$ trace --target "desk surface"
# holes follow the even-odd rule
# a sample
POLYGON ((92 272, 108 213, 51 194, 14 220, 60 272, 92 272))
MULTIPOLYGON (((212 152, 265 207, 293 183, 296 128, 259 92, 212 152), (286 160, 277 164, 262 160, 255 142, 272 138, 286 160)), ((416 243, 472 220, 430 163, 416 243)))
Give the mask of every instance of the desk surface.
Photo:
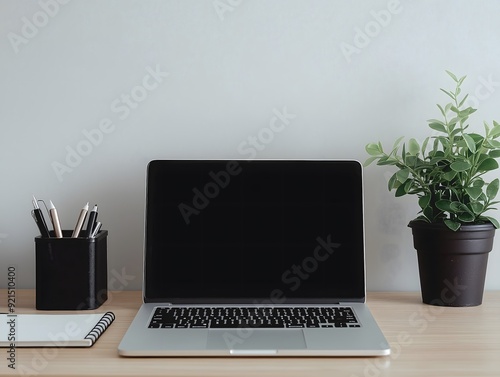
MULTIPOLYGON (((67 376, 113 376, 235 376, 346 376, 353 377, 406 376, 498 376, 500 368, 500 292, 486 292, 481 306, 469 308, 443 308, 421 304, 419 293, 368 293, 368 305, 392 347, 392 356, 369 358, 154 358, 122 358, 117 353, 117 346, 141 304, 141 293, 136 291, 110 292, 109 300, 95 312, 112 311, 116 314, 116 320, 92 348, 75 348, 17 349, 16 361, 17 371, 7 368, 6 352, 1 351, 0 374, 62 375, 67 376)), ((16 295, 16 314, 34 312, 34 292, 30 290, 17 290, 16 295)), ((6 290, 0 290, 0 311, 6 312, 6 290)))

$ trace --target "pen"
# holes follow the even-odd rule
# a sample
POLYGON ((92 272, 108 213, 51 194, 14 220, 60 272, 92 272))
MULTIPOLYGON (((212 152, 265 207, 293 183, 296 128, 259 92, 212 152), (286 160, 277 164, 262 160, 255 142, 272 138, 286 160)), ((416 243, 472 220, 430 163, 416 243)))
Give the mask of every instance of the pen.
POLYGON ((97 218, 98 212, 98 208, 96 203, 94 207, 92 210, 89 215, 87 223, 87 225, 85 233, 85 237, 89 238, 91 237, 93 228, 97 218))
POLYGON ((32 215, 39 229, 41 236, 46 238, 50 237, 50 234, 43 215, 37 201, 35 197, 33 195, 33 199, 32 201, 34 208, 33 212, 32 210, 32 215))
POLYGON ((71 237, 73 238, 77 238, 79 235, 81 230, 89 208, 88 203, 81 209, 81 210, 75 227, 71 237))
POLYGON ((91 238, 95 238, 95 237, 98 233, 102 225, 101 222, 97 222, 92 232, 91 237, 91 238))
POLYGON ((58 216, 57 211, 52 201, 48 201, 50 202, 49 208, 49 212, 53 227, 56 238, 61 238, 63 237, 59 220, 58 216))

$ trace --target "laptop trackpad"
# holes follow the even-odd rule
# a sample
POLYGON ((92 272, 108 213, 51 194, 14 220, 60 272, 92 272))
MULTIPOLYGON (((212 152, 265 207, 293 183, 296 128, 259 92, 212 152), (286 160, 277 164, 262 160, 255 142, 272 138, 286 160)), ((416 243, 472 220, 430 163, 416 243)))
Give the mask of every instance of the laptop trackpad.
POLYGON ((306 344, 302 329, 292 330, 273 330, 267 329, 263 330, 247 329, 242 328, 237 330, 213 330, 209 331, 208 341, 207 345, 208 349, 260 350, 298 349, 306 349, 306 344))

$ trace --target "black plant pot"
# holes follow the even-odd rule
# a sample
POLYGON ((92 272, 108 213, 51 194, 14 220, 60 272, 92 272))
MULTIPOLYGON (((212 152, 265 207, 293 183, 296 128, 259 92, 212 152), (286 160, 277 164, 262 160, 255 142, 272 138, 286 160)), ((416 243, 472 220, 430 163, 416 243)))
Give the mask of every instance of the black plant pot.
POLYGON ((414 246, 417 251, 422 298, 423 302, 430 305, 461 307, 481 305, 483 296, 488 254, 492 250, 495 231, 493 224, 464 225, 456 232, 452 231, 443 224, 434 224, 413 220, 408 225, 412 230, 414 246))

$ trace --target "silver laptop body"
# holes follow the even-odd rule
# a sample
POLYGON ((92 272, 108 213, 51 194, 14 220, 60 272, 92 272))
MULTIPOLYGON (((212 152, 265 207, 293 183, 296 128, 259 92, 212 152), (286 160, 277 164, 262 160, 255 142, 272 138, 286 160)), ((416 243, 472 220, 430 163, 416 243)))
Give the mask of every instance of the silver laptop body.
POLYGON ((390 347, 365 304, 365 275, 362 168, 358 161, 318 160, 154 160, 147 167, 145 246, 143 296, 144 302, 119 345, 119 354, 123 356, 380 356, 390 354, 390 347))

